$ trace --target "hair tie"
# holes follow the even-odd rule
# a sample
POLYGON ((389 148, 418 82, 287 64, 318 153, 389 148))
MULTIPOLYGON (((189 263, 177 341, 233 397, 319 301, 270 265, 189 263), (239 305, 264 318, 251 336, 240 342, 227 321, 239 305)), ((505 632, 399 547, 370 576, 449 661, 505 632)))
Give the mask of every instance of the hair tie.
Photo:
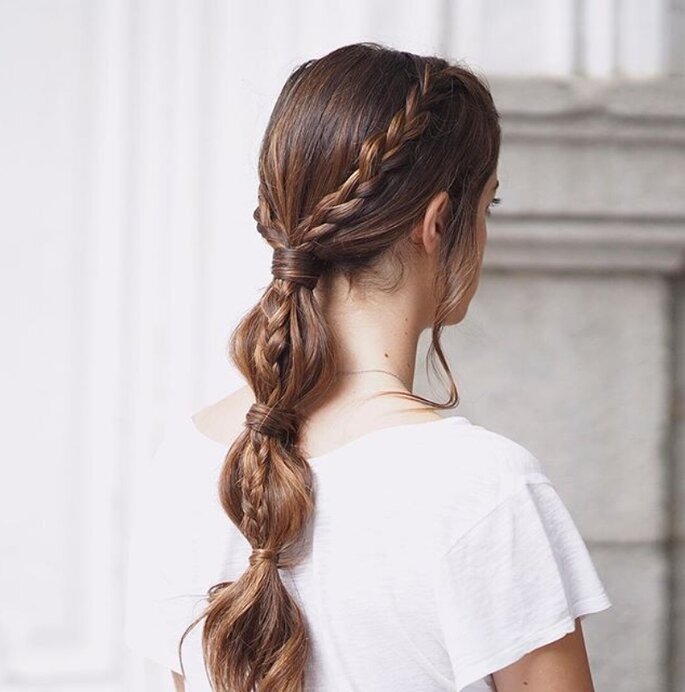
POLYGON ((263 548, 253 548, 251 555, 249 557, 249 564, 253 566, 262 562, 271 562, 276 563, 277 566, 281 566, 278 562, 280 555, 279 551, 263 548))
POLYGON ((313 290, 316 285, 324 267, 325 262, 313 253, 302 248, 278 247, 274 249, 271 268, 273 277, 293 282, 313 290))
POLYGON ((259 402, 254 402, 246 414, 245 425, 255 431, 276 438, 285 439, 296 434, 299 421, 299 417, 293 412, 280 410, 259 402))

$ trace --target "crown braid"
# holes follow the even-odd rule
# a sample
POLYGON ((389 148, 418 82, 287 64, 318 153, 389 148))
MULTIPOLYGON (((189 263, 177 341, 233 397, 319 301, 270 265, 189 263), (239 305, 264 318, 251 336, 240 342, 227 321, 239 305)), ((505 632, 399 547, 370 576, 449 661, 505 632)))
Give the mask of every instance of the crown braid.
MULTIPOLYGON (((411 156, 411 151, 407 144, 418 139, 427 129, 431 120, 431 108, 439 94, 432 90, 433 84, 449 73, 449 68, 431 70, 435 64, 442 66, 442 60, 425 64, 417 83, 411 86, 407 93, 404 106, 393 115, 386 130, 369 136, 361 145, 356 168, 338 188, 323 197, 310 214, 301 220, 292 235, 296 239, 300 239, 297 245, 291 246, 323 258, 326 254, 324 241, 359 213, 366 199, 375 196, 383 185, 385 176, 407 164, 411 156)), ((259 203, 253 214, 258 230, 273 248, 286 248, 288 234, 267 203, 260 183, 258 197, 259 203)))
POLYGON ((419 138, 426 130, 431 120, 430 105, 430 92, 433 80, 429 64, 425 64, 419 83, 410 87, 407 93, 404 106, 393 115, 386 131, 372 135, 363 142, 357 159, 358 166, 339 188, 323 197, 309 216, 302 221, 298 228, 298 235, 320 243, 359 211, 367 198, 374 196, 382 185, 386 175, 406 164, 411 155, 408 143, 419 138))

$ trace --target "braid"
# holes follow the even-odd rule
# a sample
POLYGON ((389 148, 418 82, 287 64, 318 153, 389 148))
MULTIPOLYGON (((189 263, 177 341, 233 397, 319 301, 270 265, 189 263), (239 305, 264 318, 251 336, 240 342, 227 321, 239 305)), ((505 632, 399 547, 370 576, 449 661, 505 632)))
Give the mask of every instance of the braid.
MULTIPOLYGON (((268 406, 275 406, 282 397, 282 384, 285 374, 281 372, 289 342, 288 329, 289 325, 291 297, 294 289, 281 281, 271 287, 268 299, 261 302, 259 307, 263 315, 262 346, 253 354, 254 380, 263 383, 264 391, 268 392, 268 398, 264 403, 268 406)), ((243 500, 243 518, 241 529, 254 547, 263 547, 268 519, 267 508, 264 502, 264 491, 269 459, 272 453, 271 446, 276 443, 275 438, 250 428, 252 437, 252 446, 253 454, 247 455, 246 461, 243 465, 242 486, 243 500)))
POLYGON ((352 216, 358 213, 365 200, 376 195, 387 174, 405 165, 412 154, 407 144, 417 139, 424 133, 430 122, 430 90, 432 83, 430 66, 425 64, 422 79, 410 88, 406 96, 404 107, 397 111, 391 119, 386 131, 372 135, 363 142, 357 160, 359 165, 338 189, 323 197, 311 213, 299 225, 297 235, 319 243, 331 235, 352 216))

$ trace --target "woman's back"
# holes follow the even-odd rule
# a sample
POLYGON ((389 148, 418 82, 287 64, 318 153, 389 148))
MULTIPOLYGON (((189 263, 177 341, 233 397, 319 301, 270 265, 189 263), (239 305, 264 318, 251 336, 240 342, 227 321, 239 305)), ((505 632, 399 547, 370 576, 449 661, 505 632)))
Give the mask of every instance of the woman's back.
MULTIPOLYGON (((303 535, 297 565, 279 570, 285 586, 305 615, 311 653, 307 665, 307 691, 386 690, 487 690, 493 685, 489 674, 573 630, 576 618, 611 605, 576 526, 537 459, 520 445, 459 415, 435 420, 389 425, 365 433, 308 460, 314 476, 316 508, 308 531, 303 535)), ((170 423, 145 477, 151 482, 138 497, 156 495, 154 512, 136 506, 127 607, 127 642, 145 655, 180 673, 176 647, 183 631, 200 612, 207 589, 218 582, 237 580, 246 569, 252 548, 222 510, 216 489, 227 446, 216 438, 217 411, 225 413, 245 392, 194 413, 187 411, 170 423)), ((197 626, 186 638, 182 649, 187 692, 209 692, 197 626)))
POLYGON ((536 680, 529 690, 587 690, 591 683, 577 618, 610 605, 580 535, 537 460, 518 444, 459 417, 442 421, 435 412, 455 409, 460 397, 440 338, 444 328, 461 323, 479 284, 490 206, 497 203, 500 118, 486 81, 464 65, 369 43, 346 45, 297 66, 287 78, 272 111, 259 151, 256 228, 272 250, 270 283, 232 331, 227 351, 255 398, 237 406, 240 396, 179 418, 153 462, 145 498, 155 510, 140 523, 131 575, 130 640, 176 671, 175 645, 188 632, 190 690, 206 688, 203 666, 216 692, 269 692, 463 689, 499 669, 492 679, 513 690, 536 680), (413 393, 419 340, 426 330, 431 335, 426 361, 447 386, 447 398, 435 401, 413 393), (507 666, 528 652, 573 631, 577 634, 533 671, 507 666))

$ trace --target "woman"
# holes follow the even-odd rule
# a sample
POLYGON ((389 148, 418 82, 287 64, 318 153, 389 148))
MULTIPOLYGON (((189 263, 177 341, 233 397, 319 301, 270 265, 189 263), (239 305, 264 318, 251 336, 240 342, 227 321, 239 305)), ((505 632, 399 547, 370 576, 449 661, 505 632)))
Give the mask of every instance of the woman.
POLYGON ((611 606, 583 541, 539 461, 518 443, 459 416, 441 416, 435 410, 455 408, 459 398, 439 341, 442 328, 461 322, 477 287, 486 237, 486 218, 496 199, 500 130, 498 113, 485 83, 463 66, 367 43, 345 46, 295 69, 276 102, 260 151, 257 228, 273 249, 272 282, 231 336, 231 355, 248 385, 172 425, 149 473, 156 489, 164 478, 167 502, 137 535, 130 576, 128 643, 172 669, 178 689, 188 689, 238 692, 468 690, 591 692, 592 684, 580 618, 611 606), (449 379, 449 400, 440 404, 412 393, 418 339, 423 329, 431 329, 431 350, 449 379), (151 562, 147 579, 135 576, 144 556, 151 562), (159 549, 174 527, 178 532, 173 548, 159 549))

